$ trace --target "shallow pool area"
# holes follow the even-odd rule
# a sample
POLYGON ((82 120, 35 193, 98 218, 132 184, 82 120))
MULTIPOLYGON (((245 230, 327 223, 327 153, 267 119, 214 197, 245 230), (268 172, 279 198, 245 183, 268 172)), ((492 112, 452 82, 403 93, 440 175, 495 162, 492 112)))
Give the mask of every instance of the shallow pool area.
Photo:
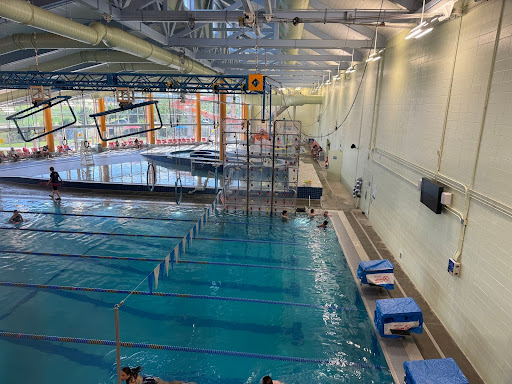
MULTIPOLYGON (((147 185, 148 181, 147 177, 149 162, 145 161, 132 161, 102 165, 84 166, 79 169, 66 170, 59 173, 64 181, 76 181, 106 183, 119 183, 124 184, 147 185)), ((178 176, 184 186, 195 187, 199 186, 212 188, 215 187, 215 176, 205 171, 197 171, 191 172, 190 168, 182 166, 178 169, 172 165, 165 166, 154 163, 156 178, 156 184, 166 186, 174 186, 178 176)), ((49 178, 47 174, 34 175, 34 177, 44 179, 49 178)))
MULTIPOLYGON (((167 275, 160 276, 156 292, 180 294, 176 296, 131 295, 120 309, 120 337, 122 341, 190 348, 182 351, 121 347, 122 365, 143 365, 143 373, 167 380, 188 380, 199 384, 228 383, 260 383, 262 376, 269 374, 283 383, 393 383, 392 378, 376 335, 333 229, 318 229, 321 218, 310 219, 304 215, 283 223, 282 218, 249 217, 217 210, 167 275)), ((52 288, 0 286, 0 331, 115 341, 114 308, 127 295, 113 291, 134 289, 178 243, 190 230, 204 211, 203 206, 127 201, 72 200, 59 203, 39 199, 4 197, 2 203, 0 262, 0 282, 41 284, 52 288), (17 228, 6 224, 11 209, 18 209, 28 221, 17 228), (109 292, 91 292, 61 287, 84 287, 114 290, 109 292)), ((66 381, 77 383, 115 383, 116 359, 114 346, 0 337, 0 358, 9 369, 3 372, 5 381, 51 383, 66 381)), ((136 290, 150 291, 145 280, 136 290)))

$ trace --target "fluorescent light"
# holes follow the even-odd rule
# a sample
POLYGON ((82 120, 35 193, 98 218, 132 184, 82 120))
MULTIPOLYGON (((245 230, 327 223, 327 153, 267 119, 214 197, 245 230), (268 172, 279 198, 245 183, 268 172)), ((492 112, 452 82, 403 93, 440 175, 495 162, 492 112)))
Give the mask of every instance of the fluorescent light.
POLYGON ((297 91, 302 89, 300 88, 302 87, 296 87, 295 90, 297 90, 297 91))
POLYGON ((381 58, 381 56, 378 56, 374 58, 373 59, 374 62, 380 60, 381 58))
POLYGON ((282 87, 278 89, 281 91, 285 91, 287 89, 282 87))
POLYGON ((429 33, 433 30, 433 27, 429 28, 421 32, 419 35, 415 36, 416 39, 420 38, 429 33))
POLYGON ((339 80, 341 77, 339 74, 335 76, 334 75, 334 80, 339 80))
POLYGON ((417 29, 417 30, 409 32, 409 33, 406 37, 405 39, 407 40, 417 36, 418 35, 424 31, 421 29, 417 29))
POLYGON ((419 29, 422 29, 420 28, 427 25, 427 22, 423 22, 421 23, 410 31, 410 33, 415 31, 419 29))
POLYGON ((327 80, 325 84, 330 85, 331 84, 331 80, 327 80))

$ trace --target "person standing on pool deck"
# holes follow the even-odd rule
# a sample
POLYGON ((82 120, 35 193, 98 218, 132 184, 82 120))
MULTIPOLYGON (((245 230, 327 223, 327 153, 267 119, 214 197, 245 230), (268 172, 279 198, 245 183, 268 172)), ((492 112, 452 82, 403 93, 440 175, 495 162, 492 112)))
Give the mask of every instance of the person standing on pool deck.
POLYGON ((54 199, 56 193, 58 197, 56 200, 61 200, 61 197, 59 192, 58 189, 60 187, 62 180, 59 174, 55 171, 53 167, 50 167, 51 174, 50 175, 50 179, 47 184, 49 185, 51 184, 53 188, 53 191, 51 196, 53 200, 54 199))

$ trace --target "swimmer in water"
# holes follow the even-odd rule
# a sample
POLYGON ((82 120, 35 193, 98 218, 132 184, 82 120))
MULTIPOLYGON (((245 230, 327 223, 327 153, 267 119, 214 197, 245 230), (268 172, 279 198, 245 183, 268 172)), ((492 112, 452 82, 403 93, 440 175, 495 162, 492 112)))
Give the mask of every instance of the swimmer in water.
POLYGON ((309 213, 309 217, 312 218, 315 216, 316 216, 316 214, 313 208, 311 208, 309 213))
POLYGON ((24 219, 20 213, 19 214, 18 210, 14 210, 13 213, 13 214, 9 220, 9 223, 13 223, 17 225, 20 224, 25 221, 29 221, 24 219))
POLYGON ((139 375, 141 368, 140 366, 134 368, 126 367, 122 368, 121 373, 121 380, 125 380, 127 384, 196 384, 192 382, 178 381, 172 381, 168 382, 155 377, 151 377, 139 375))
POLYGON ((325 217, 329 217, 332 215, 330 214, 329 213, 327 210, 323 212, 323 216, 325 217))
POLYGON ((287 210, 283 210, 282 213, 281 217, 283 220, 284 221, 288 220, 289 219, 287 210))
POLYGON ((328 223, 327 219, 326 221, 325 219, 322 224, 316 227, 320 228, 324 228, 325 229, 327 227, 328 223))
POLYGON ((266 376, 262 378, 262 384, 285 384, 281 382, 276 380, 271 380, 273 379, 269 376, 266 376))

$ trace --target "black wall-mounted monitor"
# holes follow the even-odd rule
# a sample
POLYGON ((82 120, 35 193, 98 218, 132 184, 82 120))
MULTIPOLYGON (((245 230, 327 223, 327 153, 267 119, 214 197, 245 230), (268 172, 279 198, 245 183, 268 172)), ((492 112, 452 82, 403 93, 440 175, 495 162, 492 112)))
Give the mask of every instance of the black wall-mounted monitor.
POLYGON ((441 196, 443 191, 443 186, 437 184, 430 180, 426 178, 422 178, 421 189, 421 194, 420 201, 430 209, 437 214, 441 214, 442 208, 441 200, 441 196))

